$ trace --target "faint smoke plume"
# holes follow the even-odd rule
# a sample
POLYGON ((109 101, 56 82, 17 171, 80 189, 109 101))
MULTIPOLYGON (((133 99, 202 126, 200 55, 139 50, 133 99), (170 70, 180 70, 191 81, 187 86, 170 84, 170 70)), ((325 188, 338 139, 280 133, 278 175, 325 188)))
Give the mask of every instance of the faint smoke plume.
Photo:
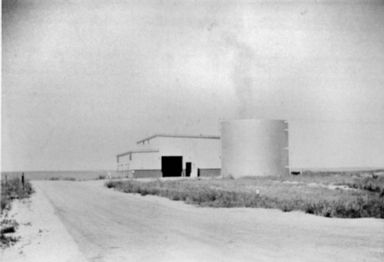
POLYGON ((255 83, 254 78, 254 70, 255 56, 254 52, 251 47, 244 43, 240 42, 232 37, 225 37, 225 40, 228 46, 232 48, 234 52, 233 68, 232 75, 232 79, 238 101, 237 112, 237 116, 240 118, 250 118, 254 117, 252 112, 253 104, 253 91, 255 83))

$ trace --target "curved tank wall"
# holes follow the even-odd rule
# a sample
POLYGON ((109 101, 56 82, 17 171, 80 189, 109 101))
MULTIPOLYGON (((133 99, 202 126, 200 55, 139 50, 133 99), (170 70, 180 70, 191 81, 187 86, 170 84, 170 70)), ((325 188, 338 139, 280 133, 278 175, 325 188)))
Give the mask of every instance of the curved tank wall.
POLYGON ((221 122, 221 139, 222 145, 221 168, 222 175, 225 177, 231 176, 235 178, 246 176, 272 176, 289 175, 288 144, 288 122, 280 120, 244 119, 246 120, 239 120, 225 121, 221 122))

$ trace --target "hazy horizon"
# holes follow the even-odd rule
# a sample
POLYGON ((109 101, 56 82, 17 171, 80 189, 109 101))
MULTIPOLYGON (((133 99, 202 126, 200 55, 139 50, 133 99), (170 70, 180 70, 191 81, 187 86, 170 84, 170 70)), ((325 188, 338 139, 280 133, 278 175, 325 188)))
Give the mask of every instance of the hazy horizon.
POLYGON ((115 169, 115 154, 127 151, 137 140, 155 133, 206 133, 219 134, 219 121, 224 119, 243 118, 262 118, 285 119, 290 122, 290 164, 294 166, 334 168, 360 166, 384 167, 384 1, 356 1, 351 2, 301 1, 161 1, 85 0, 80 2, 35 0, 15 1, 4 0, 2 4, 2 143, 1 170, 72 170, 115 169))
MULTIPOLYGON (((345 172, 362 171, 384 170, 384 166, 363 167, 334 167, 330 168, 316 167, 305 168, 306 167, 295 167, 289 167, 294 171, 312 171, 337 172, 335 171, 345 172)), ((122 171, 117 171, 115 167, 110 169, 95 169, 73 170, 2 170, 1 172, 2 174, 11 173, 22 173, 24 172, 25 174, 32 173, 43 173, 54 172, 52 173, 59 172, 72 172, 70 173, 77 172, 114 172, 118 173, 122 171)))

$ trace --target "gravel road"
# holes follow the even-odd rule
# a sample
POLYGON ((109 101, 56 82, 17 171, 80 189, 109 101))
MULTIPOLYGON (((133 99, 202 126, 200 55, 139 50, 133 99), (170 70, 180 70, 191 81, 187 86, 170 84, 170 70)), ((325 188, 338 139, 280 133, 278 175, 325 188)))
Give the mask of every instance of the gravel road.
POLYGON ((376 219, 332 219, 309 215, 299 212, 284 213, 277 210, 235 208, 231 209, 216 208, 200 208, 158 197, 127 194, 108 189, 103 186, 103 181, 76 182, 68 181, 34 181, 33 185, 38 188, 37 193, 45 196, 54 208, 56 214, 77 244, 84 257, 90 261, 384 261, 384 220, 376 219))

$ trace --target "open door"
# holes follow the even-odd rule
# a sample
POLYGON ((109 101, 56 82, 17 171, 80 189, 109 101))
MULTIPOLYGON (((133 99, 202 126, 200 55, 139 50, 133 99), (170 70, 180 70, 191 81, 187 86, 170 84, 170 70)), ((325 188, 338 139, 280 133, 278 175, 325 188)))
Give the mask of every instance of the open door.
POLYGON ((163 177, 178 177, 182 176, 182 167, 183 169, 182 162, 182 156, 162 156, 162 173, 163 177))
POLYGON ((192 163, 190 162, 186 162, 186 169, 185 167, 186 173, 186 177, 190 177, 191 175, 192 167, 192 163))

